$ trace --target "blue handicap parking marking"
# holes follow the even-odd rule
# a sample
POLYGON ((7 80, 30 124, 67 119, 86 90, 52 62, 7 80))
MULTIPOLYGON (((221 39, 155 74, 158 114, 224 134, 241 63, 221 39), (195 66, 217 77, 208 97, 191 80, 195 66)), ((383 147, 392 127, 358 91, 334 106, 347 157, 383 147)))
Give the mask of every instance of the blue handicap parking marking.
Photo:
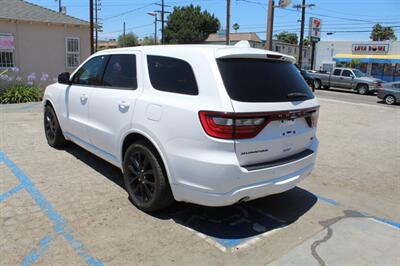
POLYGON ((79 256, 89 265, 104 265, 101 261, 96 259, 89 254, 83 243, 76 239, 72 235, 74 231, 55 209, 53 206, 34 185, 26 174, 12 161, 7 157, 5 153, 0 150, 0 161, 6 164, 7 166, 19 180, 20 184, 0 196, 0 203, 5 201, 10 197, 23 189, 28 192, 37 205, 39 206, 53 224, 53 228, 55 236, 47 235, 39 242, 39 248, 33 248, 31 252, 23 259, 22 265, 31 265, 37 261, 40 258, 51 243, 54 237, 63 236, 79 256))
POLYGON ((264 215, 260 212, 243 204, 221 208, 212 208, 202 207, 188 208, 184 211, 178 212, 175 218, 177 222, 202 234, 209 236, 221 245, 227 248, 231 248, 241 244, 255 237, 264 233, 281 227, 287 224, 274 217, 264 215))

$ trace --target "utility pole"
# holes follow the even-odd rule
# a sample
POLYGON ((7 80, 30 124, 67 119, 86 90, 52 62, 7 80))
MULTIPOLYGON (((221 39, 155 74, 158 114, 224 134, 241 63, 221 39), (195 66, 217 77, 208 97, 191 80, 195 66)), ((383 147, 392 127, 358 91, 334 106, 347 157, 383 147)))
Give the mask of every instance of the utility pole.
POLYGON ((126 45, 126 31, 125 33, 126 29, 125 26, 125 22, 123 22, 123 47, 127 46, 126 45))
POLYGON ((59 13, 63 12, 62 11, 62 5, 61 0, 58 0, 59 4, 59 13))
POLYGON ((162 37, 161 40, 163 45, 165 42, 164 24, 164 20, 165 6, 164 0, 162 0, 161 9, 161 17, 162 31, 161 29, 162 33, 162 37))
POLYGON ((157 18, 157 11, 153 11, 155 12, 150 12, 147 14, 154 17, 155 32, 154 30, 154 43, 156 46, 157 42, 157 23, 158 19, 157 18))
POLYGON ((95 33, 95 50, 97 53, 98 45, 98 0, 95 0, 95 26, 96 24, 95 33))
POLYGON ((227 0, 226 11, 226 45, 230 45, 230 21, 231 1, 229 0, 227 0))
POLYGON ((311 70, 315 69, 314 68, 315 51, 315 47, 316 43, 313 41, 311 41, 311 50, 312 48, 311 57, 311 70))
POLYGON ((269 50, 272 50, 272 46, 273 30, 274 12, 275 4, 273 0, 269 0, 268 5, 267 24, 266 41, 265 48, 269 50))
POLYGON ((300 38, 299 47, 298 64, 301 70, 302 66, 302 54, 303 50, 304 32, 305 15, 305 11, 306 5, 305 0, 302 0, 302 4, 301 9, 302 7, 301 21, 301 25, 300 38))
POLYGON ((94 29, 93 12, 93 0, 89 0, 90 19, 90 51, 92 55, 94 52, 94 44, 93 33, 94 29))

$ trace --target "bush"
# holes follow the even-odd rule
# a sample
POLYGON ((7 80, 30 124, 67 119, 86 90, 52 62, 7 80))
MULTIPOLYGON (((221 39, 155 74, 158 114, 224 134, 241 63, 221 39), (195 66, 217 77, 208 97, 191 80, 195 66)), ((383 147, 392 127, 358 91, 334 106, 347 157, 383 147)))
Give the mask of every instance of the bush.
POLYGON ((12 85, 12 86, 4 89, 0 91, 0 102, 1 104, 12 103, 24 103, 28 102, 41 101, 43 97, 43 93, 42 89, 37 86, 19 85, 12 85))

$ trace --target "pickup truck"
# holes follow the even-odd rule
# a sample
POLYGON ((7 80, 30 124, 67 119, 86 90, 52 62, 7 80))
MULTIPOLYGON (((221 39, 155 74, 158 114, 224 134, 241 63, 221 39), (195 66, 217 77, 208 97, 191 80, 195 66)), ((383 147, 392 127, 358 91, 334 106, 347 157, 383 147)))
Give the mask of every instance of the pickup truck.
POLYGON ((322 87, 326 89, 333 87, 347 89, 357 91, 358 93, 363 95, 377 91, 380 85, 384 81, 369 76, 357 69, 347 68, 334 68, 332 73, 326 73, 318 72, 314 73, 310 72, 309 74, 314 78, 314 85, 316 89, 320 89, 322 87))

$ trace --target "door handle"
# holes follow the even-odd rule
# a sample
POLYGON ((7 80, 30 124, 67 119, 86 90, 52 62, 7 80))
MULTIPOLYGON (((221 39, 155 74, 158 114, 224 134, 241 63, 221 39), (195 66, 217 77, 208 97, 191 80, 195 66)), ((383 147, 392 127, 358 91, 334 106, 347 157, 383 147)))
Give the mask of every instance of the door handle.
POLYGON ((130 105, 129 103, 125 101, 121 101, 119 104, 119 108, 125 110, 123 109, 128 109, 130 105))
POLYGON ((89 97, 85 94, 83 94, 80 96, 80 100, 83 102, 85 102, 88 98, 89 97))

